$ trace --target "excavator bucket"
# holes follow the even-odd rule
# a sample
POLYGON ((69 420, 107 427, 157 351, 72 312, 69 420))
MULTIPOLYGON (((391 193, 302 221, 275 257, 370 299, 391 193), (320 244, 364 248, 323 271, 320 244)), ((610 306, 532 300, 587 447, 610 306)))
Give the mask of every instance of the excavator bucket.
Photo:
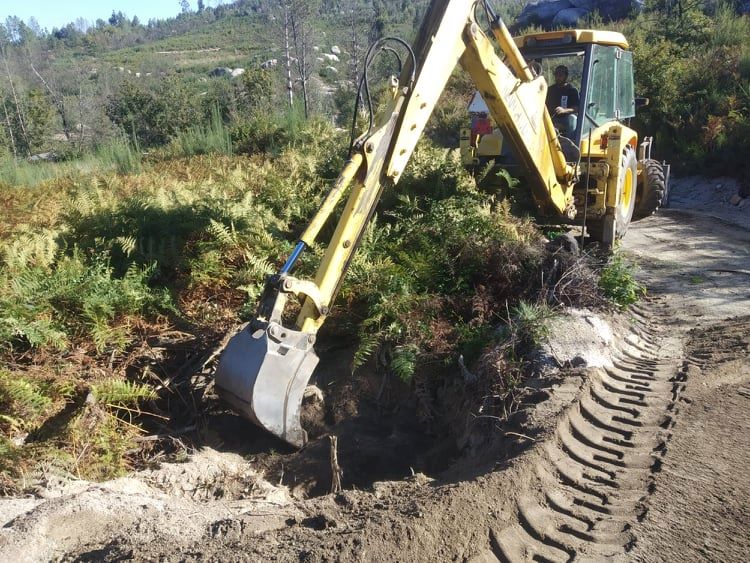
POLYGON ((255 328, 249 325, 231 339, 222 354, 216 374, 215 381, 219 395, 243 416, 297 448, 304 446, 308 436, 301 425, 300 414, 302 399, 308 382, 319 360, 313 349, 314 337, 306 333, 288 329, 271 321, 265 327, 255 328))

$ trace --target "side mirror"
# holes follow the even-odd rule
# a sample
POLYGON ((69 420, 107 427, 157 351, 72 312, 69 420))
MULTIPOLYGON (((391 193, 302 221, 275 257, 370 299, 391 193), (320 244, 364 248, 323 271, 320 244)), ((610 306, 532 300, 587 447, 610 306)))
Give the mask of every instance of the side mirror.
POLYGON ((648 106, 650 102, 649 98, 643 97, 636 97, 635 100, 635 104, 636 108, 644 107, 648 106))

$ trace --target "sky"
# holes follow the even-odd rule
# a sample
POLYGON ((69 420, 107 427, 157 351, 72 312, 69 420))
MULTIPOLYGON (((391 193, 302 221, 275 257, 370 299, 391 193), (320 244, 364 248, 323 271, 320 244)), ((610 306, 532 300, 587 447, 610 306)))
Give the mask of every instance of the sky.
MULTIPOLYGON (((180 11, 180 0, 0 0, 0 21, 4 22, 9 15, 17 16, 26 22, 32 17, 36 18, 42 28, 50 31, 55 27, 60 28, 80 17, 92 24, 99 18, 107 20, 113 11, 121 11, 130 19, 137 15, 140 21, 145 24, 150 18, 160 19, 176 16, 180 11)), ((204 2, 206 6, 214 6, 222 2, 218 0, 208 0, 204 2)), ((191 9, 196 10, 197 0, 189 0, 191 9)))

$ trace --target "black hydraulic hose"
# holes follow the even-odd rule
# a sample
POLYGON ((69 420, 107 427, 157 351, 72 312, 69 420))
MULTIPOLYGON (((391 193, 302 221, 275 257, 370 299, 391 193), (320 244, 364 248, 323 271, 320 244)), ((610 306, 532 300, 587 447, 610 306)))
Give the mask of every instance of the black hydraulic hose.
POLYGON ((582 251, 585 245, 584 241, 587 229, 586 225, 587 217, 587 212, 589 196, 590 167, 591 165, 591 146, 593 129, 589 129, 588 149, 587 162, 587 167, 585 188, 584 211, 581 238, 581 249, 582 251))
POLYGON ((388 42, 394 42, 404 47, 407 51, 412 63, 409 86, 413 85, 416 75, 416 68, 417 64, 416 57, 412 48, 407 42, 400 38, 396 37, 385 37, 373 43, 366 54, 363 74, 360 80, 358 87, 352 123, 348 156, 351 157, 356 136, 356 123, 358 115, 359 107, 363 92, 366 101, 368 113, 368 134, 374 127, 374 118, 375 118, 369 81, 369 69, 377 55, 381 52, 389 52, 395 55, 399 69, 399 74, 403 73, 403 61, 397 50, 387 45, 388 42))

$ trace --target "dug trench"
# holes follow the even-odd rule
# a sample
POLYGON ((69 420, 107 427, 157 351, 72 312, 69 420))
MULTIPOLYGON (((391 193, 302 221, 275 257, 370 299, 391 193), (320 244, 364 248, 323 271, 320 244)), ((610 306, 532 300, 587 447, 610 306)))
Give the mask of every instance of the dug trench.
MULTIPOLYGON (((553 365, 520 384, 518 394, 503 396, 487 382, 473 385, 460 376, 436 377, 428 395, 434 418, 425 418, 418 393, 406 393, 396 378, 385 378, 374 363, 359 380, 349 377, 347 345, 327 350, 330 380, 323 374, 318 380, 327 400, 310 419, 311 445, 294 454, 215 402, 198 426, 199 446, 189 460, 100 485, 84 484, 17 501, 3 512, 5 525, 0 531, 0 558, 18 560, 302 561, 437 561, 706 560, 743 561, 748 551, 750 484, 744 459, 747 448, 748 329, 750 318, 746 273, 750 268, 748 228, 705 215, 705 201, 697 210, 675 185, 677 207, 633 225, 626 248, 641 261, 641 279, 650 285, 650 295, 624 315, 613 315, 606 325, 593 314, 571 311, 579 331, 564 323, 550 337, 553 365), (344 490, 331 494, 330 434, 337 435, 344 490), (489 411, 480 410, 487 395, 496 400, 489 411), (207 462, 223 467, 207 476, 207 462), (564 341, 573 343, 566 355, 564 341)), ((708 209, 721 217, 721 200, 708 209)), ((203 387, 204 398, 211 398, 210 387, 203 387)))
MULTIPOLYGON (((418 474, 439 475, 458 463, 479 467, 497 458, 499 452, 506 456, 515 455, 529 440, 500 445, 497 437, 499 420, 508 429, 519 428, 522 415, 517 409, 548 396, 527 386, 506 394, 502 392, 503 377, 482 377, 470 382, 460 375, 459 366, 433 366, 429 372, 416 373, 413 382, 405 382, 389 371, 379 355, 368 362, 352 375, 351 366, 354 344, 323 333, 320 343, 320 366, 314 374, 302 405, 302 424, 308 434, 308 443, 299 451, 256 428, 251 423, 228 410, 210 388, 199 398, 205 406, 205 416, 200 434, 192 437, 191 450, 206 447, 242 454, 271 483, 288 488, 293 498, 306 499, 344 490, 369 490, 376 482, 401 480, 418 474), (331 456, 335 452, 339 470, 332 465, 331 456), (334 473, 341 480, 334 486, 334 473), (502 420, 499 411, 507 413, 502 420)), ((478 472, 488 469, 477 467, 478 472)))

